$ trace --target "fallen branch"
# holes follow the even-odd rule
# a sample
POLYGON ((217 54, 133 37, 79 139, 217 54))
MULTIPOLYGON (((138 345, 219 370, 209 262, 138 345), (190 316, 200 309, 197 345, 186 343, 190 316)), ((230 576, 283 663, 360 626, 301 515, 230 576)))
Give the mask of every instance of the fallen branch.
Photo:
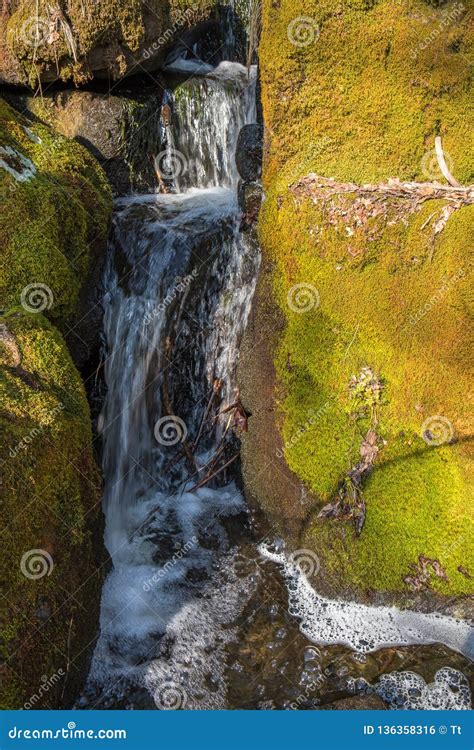
POLYGON ((395 178, 390 178, 387 183, 369 184, 362 184, 338 182, 332 178, 327 178, 311 173, 289 187, 292 192, 305 192, 309 197, 320 198, 319 190, 324 195, 354 193, 370 196, 386 196, 409 199, 419 202, 442 199, 469 205, 474 203, 474 186, 461 186, 443 185, 437 182, 403 182, 395 178))
POLYGON ((219 469, 215 471, 211 474, 205 477, 199 482, 190 489, 189 492, 194 492, 195 490, 204 486, 214 478, 219 475, 222 471, 234 462, 240 455, 237 453, 223 465, 219 469))

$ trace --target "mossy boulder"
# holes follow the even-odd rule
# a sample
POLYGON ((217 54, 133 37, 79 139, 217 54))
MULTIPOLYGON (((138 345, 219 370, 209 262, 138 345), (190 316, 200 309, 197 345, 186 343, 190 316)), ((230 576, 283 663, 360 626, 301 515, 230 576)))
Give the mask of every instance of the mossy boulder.
POLYGON ((19 308, 0 318, 0 385, 2 408, 0 414, 2 437, 0 452, 1 495, 0 512, 2 531, 0 574, 3 603, 0 627, 1 679, 0 708, 42 708, 67 705, 80 686, 95 633, 101 581, 101 563, 94 550, 98 549, 101 485, 100 476, 93 457, 89 410, 83 385, 60 333, 45 317, 19 308), (95 548, 92 542, 93 532, 96 538, 95 548))
MULTIPOLYGON (((1 258, 0 263, 0 311, 22 304, 27 309, 43 312, 66 333, 74 329, 78 344, 87 339, 88 331, 83 318, 87 311, 81 309, 81 289, 88 279, 88 287, 104 253, 111 210, 111 191, 104 174, 96 160, 78 143, 60 135, 45 125, 27 120, 0 99, 0 191, 3 207, 0 225, 1 258), (72 323, 78 320, 82 321, 78 327, 72 323)), ((87 352, 77 357, 87 360, 87 352)))
POLYGON ((103 259, 111 209, 111 192, 100 166, 82 145, 59 135, 47 126, 25 118, 0 101, 0 188, 3 209, 0 221, 0 374, 2 443, 0 450, 0 514, 3 533, 0 574, 3 602, 0 639, 2 673, 1 708, 41 707, 67 705, 81 682, 95 634, 101 577, 101 561, 96 560, 96 550, 100 549, 100 475, 94 459, 90 416, 85 389, 62 334, 67 336, 79 364, 87 359, 92 339, 98 340, 98 326, 91 325, 90 312, 101 308, 84 302, 103 259))
MULTIPOLYGON (((415 589, 449 596, 471 592, 474 567, 472 536, 472 422, 469 417, 469 316, 473 308, 469 280, 473 206, 453 211, 441 231, 436 226, 449 204, 445 201, 426 200, 415 206, 381 196, 376 211, 355 188, 352 193, 305 191, 297 186, 308 172, 345 184, 387 183, 391 178, 422 182, 442 179, 433 153, 434 137, 440 135, 450 169, 462 184, 472 184, 471 136, 472 88, 472 38, 466 6, 453 2, 436 7, 421 0, 357 2, 284 0, 264 4, 260 59, 267 148, 263 175, 266 200, 260 217, 260 234, 275 298, 285 322, 274 356, 279 426, 287 465, 307 489, 301 509, 264 490, 262 500, 284 533, 294 515, 301 519, 299 545, 314 550, 322 561, 321 581, 334 591, 385 592, 390 596, 415 589), (379 452, 362 488, 367 519, 359 537, 351 521, 318 518, 321 507, 335 500, 350 471, 360 460, 368 429, 376 430, 379 452), (367 372, 377 385, 377 395, 364 385, 367 372)), ((246 471, 254 477, 255 460, 248 456, 246 471)))
POLYGON ((117 80, 129 74, 155 69, 163 62, 167 48, 181 30, 188 27, 208 14, 213 5, 209 0, 197 0, 192 3, 179 0, 126 0, 57 0, 52 3, 45 0, 13 0, 9 5, 9 12, 4 14, 4 27, 0 47, 0 79, 7 83, 37 85, 38 81, 72 80, 77 83, 82 83, 93 77, 117 80))

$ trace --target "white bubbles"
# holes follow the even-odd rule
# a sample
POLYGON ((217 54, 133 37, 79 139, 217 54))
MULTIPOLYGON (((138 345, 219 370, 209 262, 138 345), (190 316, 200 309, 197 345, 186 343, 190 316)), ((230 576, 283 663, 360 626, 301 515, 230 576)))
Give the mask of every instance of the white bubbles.
POLYGON ((462 672, 449 667, 444 667, 437 671, 432 682, 427 684, 421 676, 412 671, 399 672, 383 675, 373 689, 392 709, 401 710, 471 710, 471 694, 468 681, 462 672))
POLYGON ((419 644, 443 643, 454 650, 472 658, 474 640, 472 636, 473 631, 468 622, 438 614, 428 614, 388 607, 368 606, 352 602, 333 600, 321 596, 313 589, 303 571, 292 563, 284 554, 271 551, 265 544, 261 544, 258 549, 264 557, 281 565, 288 589, 288 612, 300 620, 300 630, 315 643, 325 645, 344 645, 362 654, 384 647, 419 644))

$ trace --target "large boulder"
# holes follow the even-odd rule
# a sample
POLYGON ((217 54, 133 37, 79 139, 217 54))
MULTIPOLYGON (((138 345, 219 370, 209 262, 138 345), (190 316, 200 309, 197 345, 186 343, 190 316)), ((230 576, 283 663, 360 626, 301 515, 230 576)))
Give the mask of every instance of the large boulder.
POLYGON ((472 509, 468 500, 472 483, 472 418, 469 412, 469 317, 472 313, 468 258, 472 243, 473 205, 453 205, 452 201, 389 195, 394 180, 445 183, 434 152, 435 136, 439 135, 451 171, 462 185, 472 184, 471 129, 466 114, 472 103, 472 45, 467 8, 455 3, 434 4, 419 0, 396 4, 388 0, 352 0, 342 4, 327 0, 284 0, 277 4, 265 3, 260 51, 262 92, 267 138, 263 180, 265 195, 259 226, 265 261, 254 318, 255 336, 264 331, 274 345, 271 360, 243 391, 244 402, 253 414, 244 449, 244 469, 253 487, 258 482, 260 499, 283 533, 299 524, 298 547, 313 551, 322 562, 317 587, 333 594, 353 595, 372 602, 391 599, 414 604, 471 593, 473 581, 472 509), (256 414, 277 424, 283 443, 260 441, 256 414), (292 472, 294 491, 281 481, 285 461, 292 472), (366 183, 385 185, 385 192, 360 190, 366 183), (278 311, 269 315, 269 294, 278 311), (269 387, 267 371, 275 378, 269 387))
MULTIPOLYGON (((33 307, 45 313, 69 337, 78 354, 76 361, 80 366, 90 355, 90 351, 84 351, 84 341, 91 333, 86 309, 81 309, 81 291, 87 281, 99 271, 105 248, 111 211, 111 192, 103 171, 86 149, 78 143, 60 135, 44 124, 27 120, 4 102, 0 100, 0 191, 4 208, 0 221, 0 238, 2 249, 0 260, 0 312, 22 305, 26 308, 33 307)), ((95 330, 96 343, 99 333, 95 330)))
POLYGON ((35 97, 25 92, 7 93, 8 101, 18 110, 32 118, 49 124, 59 133, 69 138, 73 138, 90 151, 102 166, 115 195, 123 195, 138 190, 151 193, 158 184, 153 164, 153 158, 161 149, 161 135, 160 114, 163 89, 155 87, 144 96, 139 92, 127 92, 126 96, 79 90, 49 91, 42 97, 35 97))
POLYGON ((99 329, 90 319, 91 309, 100 309, 96 301, 81 307, 84 287, 91 287, 104 256, 111 206, 111 192, 99 164, 80 144, 59 135, 46 125, 26 120, 1 100, 0 105, 0 190, 3 208, 0 223, 0 387, 2 406, 0 417, 1 442, 0 455, 0 520, 4 533, 1 547, 0 576, 1 591, 9 607, 1 609, 0 644, 2 658, 0 704, 2 708, 42 708, 68 704, 82 681, 94 636, 101 584, 100 549, 100 475, 95 462, 89 409, 83 384, 69 352, 65 335, 78 364, 83 366, 98 344, 99 329))
POLYGON ((3 5, 0 39, 0 82, 21 85, 37 86, 38 81, 72 80, 80 84, 92 77, 116 80, 132 73, 154 70, 163 62, 168 47, 180 31, 206 16, 211 6, 210 0, 199 0, 192 4, 178 0, 128 0, 124 3, 120 0, 54 0, 11 0, 3 5))

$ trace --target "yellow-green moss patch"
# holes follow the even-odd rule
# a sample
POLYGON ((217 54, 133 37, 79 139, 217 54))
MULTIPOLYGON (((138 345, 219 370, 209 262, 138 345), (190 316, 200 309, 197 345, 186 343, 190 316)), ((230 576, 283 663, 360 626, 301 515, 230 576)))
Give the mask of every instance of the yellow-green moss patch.
POLYGON ((264 3, 263 35, 260 52, 267 145, 264 179, 267 198, 261 214, 260 231, 264 251, 275 264, 273 292, 288 322, 276 355, 279 418, 288 466, 311 488, 317 502, 309 508, 302 542, 320 555, 324 568, 350 587, 366 590, 400 591, 420 554, 440 561, 449 580, 434 578, 431 586, 444 594, 467 593, 473 584, 458 568, 474 572, 472 549, 472 503, 469 493, 472 424, 468 416, 471 289, 472 206, 453 213, 442 232, 436 235, 432 225, 445 203, 429 200, 421 209, 399 218, 363 219, 355 230, 343 221, 330 223, 324 201, 313 203, 288 189, 308 172, 362 184, 394 178, 422 181, 440 178, 432 152, 436 135, 440 135, 452 170, 465 185, 472 182, 470 100, 471 69, 468 58, 472 39, 467 33, 468 17, 451 2, 438 9, 420 0, 405 2, 299 2, 284 0, 277 5, 264 3), (383 384, 375 425, 381 447, 373 473, 363 490, 368 514, 360 539, 350 524, 316 518, 318 510, 335 496, 340 482, 360 457, 360 448, 374 415, 353 406, 349 383, 368 367, 383 384), (313 42, 295 45, 291 22, 304 16, 313 20, 313 42), (436 446, 428 428, 440 417, 443 430, 448 423, 446 443, 436 446), (305 285, 307 311, 298 310, 297 285, 305 285), (434 32, 450 12, 451 19, 434 32))
POLYGON ((61 325, 71 319, 76 311, 79 291, 88 271, 90 258, 105 241, 111 209, 110 189, 102 170, 93 157, 79 144, 55 133, 47 126, 29 123, 7 105, 0 101, 0 193, 2 197, 2 216, 0 220, 0 241, 2 246, 0 272, 0 308, 5 310, 18 305, 24 300, 33 307, 41 304, 32 297, 35 286, 42 285, 48 287, 39 294, 46 294, 47 304, 42 308, 49 317, 61 325))

